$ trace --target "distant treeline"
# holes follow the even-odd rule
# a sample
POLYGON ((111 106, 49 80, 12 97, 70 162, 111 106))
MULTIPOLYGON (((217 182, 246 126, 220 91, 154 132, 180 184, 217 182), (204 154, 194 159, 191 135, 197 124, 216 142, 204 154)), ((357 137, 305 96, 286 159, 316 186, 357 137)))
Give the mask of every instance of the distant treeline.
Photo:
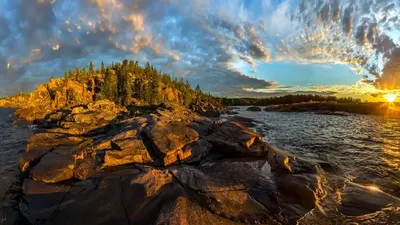
POLYGON ((237 105, 235 106, 245 105, 266 106, 270 105, 291 104, 297 103, 312 102, 324 102, 347 103, 361 103, 362 100, 349 97, 345 98, 338 98, 334 96, 315 95, 309 94, 308 95, 302 94, 296 95, 289 95, 264 98, 259 99, 255 98, 223 98, 223 104, 229 106, 237 105))
POLYGON ((18 94, 11 96, 0 97, 0 100, 10 99, 13 98, 18 98, 27 97, 31 94, 29 93, 23 93, 21 90, 18 94))
POLYGON ((87 86, 90 91, 95 93, 96 99, 106 99, 111 100, 118 104, 126 106, 132 104, 134 100, 138 100, 147 104, 152 105, 166 101, 168 92, 164 91, 167 88, 176 89, 181 93, 182 103, 188 105, 202 101, 218 100, 210 95, 201 91, 199 85, 193 90, 190 83, 182 79, 172 78, 167 74, 159 71, 148 63, 142 68, 137 61, 128 60, 124 59, 122 63, 117 62, 107 66, 102 62, 100 68, 96 68, 91 61, 88 68, 76 69, 65 72, 64 77, 67 79, 73 79, 87 86))

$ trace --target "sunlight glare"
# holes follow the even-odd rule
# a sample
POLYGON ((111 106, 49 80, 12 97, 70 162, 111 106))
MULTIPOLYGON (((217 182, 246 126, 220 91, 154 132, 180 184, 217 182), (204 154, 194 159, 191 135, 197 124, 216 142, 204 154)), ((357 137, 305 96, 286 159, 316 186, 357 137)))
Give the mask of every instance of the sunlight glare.
POLYGON ((379 187, 375 185, 368 185, 370 186, 366 186, 369 190, 374 191, 381 191, 379 187))
POLYGON ((397 94, 392 93, 390 94, 385 95, 386 100, 390 103, 396 102, 395 101, 397 97, 397 94))

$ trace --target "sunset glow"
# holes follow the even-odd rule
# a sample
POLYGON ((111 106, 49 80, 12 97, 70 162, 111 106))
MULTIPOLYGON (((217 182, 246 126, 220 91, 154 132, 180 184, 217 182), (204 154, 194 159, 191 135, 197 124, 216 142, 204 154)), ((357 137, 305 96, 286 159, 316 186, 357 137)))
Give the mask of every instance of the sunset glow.
POLYGON ((398 95, 393 93, 385 95, 386 100, 390 103, 391 103, 395 102, 398 95))

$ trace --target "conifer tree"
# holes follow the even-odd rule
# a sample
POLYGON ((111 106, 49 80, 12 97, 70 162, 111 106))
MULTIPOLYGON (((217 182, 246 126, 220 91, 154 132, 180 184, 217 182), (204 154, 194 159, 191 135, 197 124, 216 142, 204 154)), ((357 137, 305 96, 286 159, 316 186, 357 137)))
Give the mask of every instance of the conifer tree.
POLYGON ((79 68, 76 68, 74 73, 75 79, 76 80, 78 81, 80 76, 80 72, 79 68))
POLYGON ((152 74, 151 72, 151 87, 149 88, 150 90, 150 104, 154 105, 155 103, 159 101, 159 84, 160 80, 156 70, 153 70, 152 74))
POLYGON ((184 103, 187 107, 188 106, 191 104, 192 98, 191 87, 189 82, 187 80, 186 82, 183 94, 184 99, 184 103))
POLYGON ((101 90, 102 94, 105 98, 115 102, 119 101, 118 100, 118 89, 117 78, 114 71, 107 68, 105 72, 105 78, 104 83, 101 90))
POLYGON ((71 78, 69 79, 73 78, 74 74, 73 76, 73 73, 71 69, 69 69, 68 76, 68 78, 71 78))
POLYGON ((197 85, 195 89, 196 100, 196 104, 198 104, 201 99, 201 95, 202 93, 199 85, 197 85))
POLYGON ((101 74, 105 74, 106 71, 103 60, 101 63, 101 68, 100 72, 101 74))
POLYGON ((91 75, 95 73, 95 69, 93 64, 91 61, 89 64, 89 74, 91 75))

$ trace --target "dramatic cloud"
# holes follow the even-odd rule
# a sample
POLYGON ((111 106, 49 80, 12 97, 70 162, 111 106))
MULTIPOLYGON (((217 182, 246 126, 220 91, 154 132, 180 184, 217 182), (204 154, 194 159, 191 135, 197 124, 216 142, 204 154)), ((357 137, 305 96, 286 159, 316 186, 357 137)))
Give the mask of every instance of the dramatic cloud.
POLYGON ((392 52, 388 58, 389 58, 389 60, 384 67, 383 71, 381 76, 379 76, 376 82, 380 85, 381 88, 386 89, 400 89, 400 48, 397 48, 392 52))
POLYGON ((21 90, 30 91, 53 76, 61 76, 68 68, 87 66, 91 60, 98 66, 102 60, 108 63, 126 58, 137 60, 143 63, 149 61, 164 72, 190 80, 193 85, 200 84, 205 91, 224 96, 249 96, 256 92, 248 90, 267 89, 272 92, 289 92, 278 88, 277 82, 257 78, 266 72, 259 69, 260 65, 277 63, 284 61, 300 64, 343 64, 363 75, 380 89, 398 89, 398 72, 395 68, 398 58, 400 21, 398 17, 400 4, 393 0, 286 0, 282 1, 260 0, 245 1, 239 0, 194 1, 178 0, 84 0, 80 1, 68 0, 63 1, 47 0, 16 0, 14 1, 0 1, 0 72, 0 96, 13 94, 21 90))

